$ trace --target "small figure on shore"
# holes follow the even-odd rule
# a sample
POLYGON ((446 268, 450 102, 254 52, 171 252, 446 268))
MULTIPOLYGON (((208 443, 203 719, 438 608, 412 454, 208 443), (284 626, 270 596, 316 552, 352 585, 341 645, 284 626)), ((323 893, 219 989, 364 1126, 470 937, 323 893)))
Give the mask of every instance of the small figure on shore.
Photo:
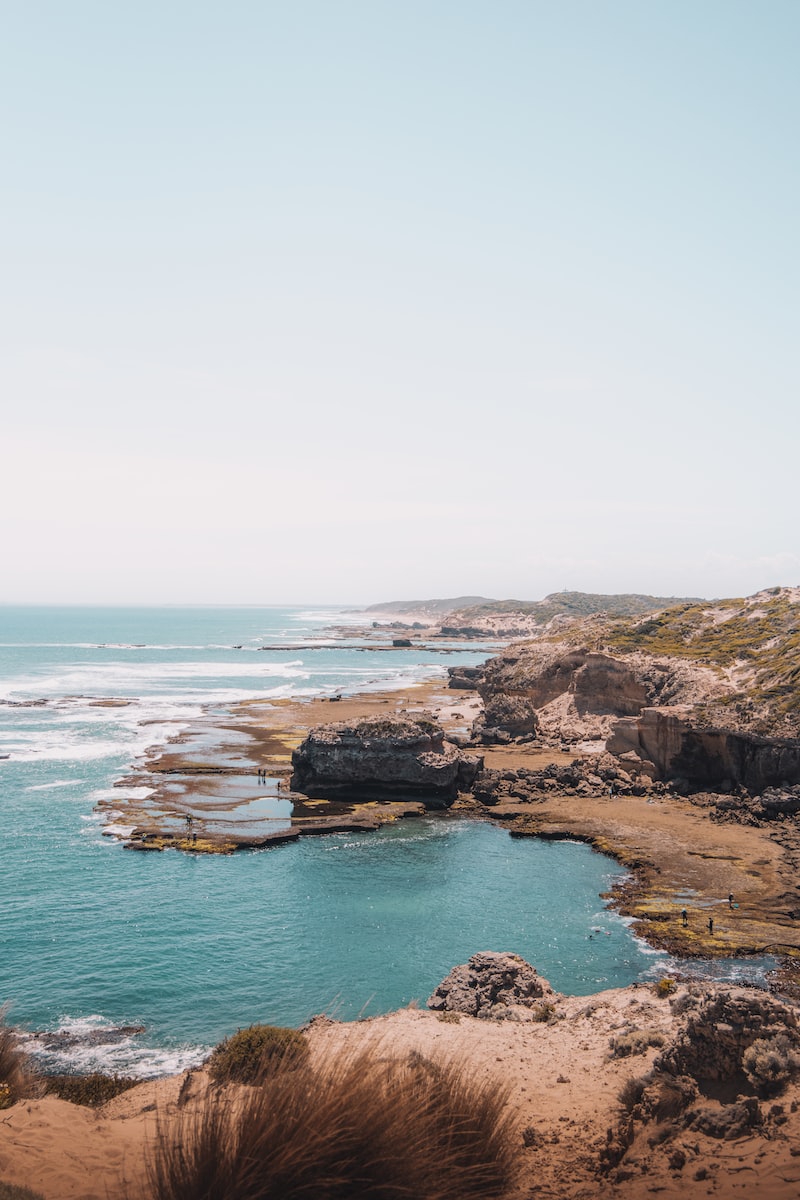
POLYGON ((686 908, 682 908, 681 915, 682 923, 683 927, 688 927, 688 913, 686 908))
POLYGON ((709 918, 708 923, 708 930, 710 935, 713 935, 713 930, 714 922, 713 918, 709 918))
POLYGON ((732 909, 734 908, 734 900, 733 893, 730 893, 728 898, 729 902, 729 908, 732 909))

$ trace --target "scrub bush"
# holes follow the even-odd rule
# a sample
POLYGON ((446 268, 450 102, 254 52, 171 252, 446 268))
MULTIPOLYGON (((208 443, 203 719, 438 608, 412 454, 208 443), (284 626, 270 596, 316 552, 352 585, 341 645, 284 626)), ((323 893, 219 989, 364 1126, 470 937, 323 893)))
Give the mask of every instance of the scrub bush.
POLYGON ((287 1066, 298 1065, 308 1058, 308 1046, 305 1036, 295 1029, 257 1024, 238 1031, 217 1046, 208 1060, 208 1069, 213 1081, 218 1084, 230 1082, 253 1084, 279 1063, 287 1066))
POLYGON ((786 1034, 779 1034, 772 1038, 756 1040, 745 1050, 742 1059, 742 1066, 748 1080, 758 1095, 762 1097, 770 1097, 780 1094, 789 1082, 800 1070, 800 1059, 796 1046, 786 1034))
POLYGON ((59 1075, 46 1077, 44 1083, 48 1094, 53 1094, 62 1099, 74 1104, 91 1107, 98 1107, 125 1091, 137 1085, 141 1080, 129 1077, 96 1073, 86 1075, 59 1075))
POLYGON ((665 1039, 661 1033, 653 1030, 632 1030, 611 1038, 609 1043, 612 1058, 621 1058, 645 1054, 650 1047, 660 1047, 664 1045, 665 1039))

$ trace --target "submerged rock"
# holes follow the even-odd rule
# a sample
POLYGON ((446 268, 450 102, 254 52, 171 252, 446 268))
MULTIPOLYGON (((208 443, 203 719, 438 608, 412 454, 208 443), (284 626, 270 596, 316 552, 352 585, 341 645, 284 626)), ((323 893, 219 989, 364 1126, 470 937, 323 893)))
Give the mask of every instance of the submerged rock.
POLYGON ((367 719, 351 723, 336 723, 313 729, 292 755, 291 789, 316 798, 342 798, 367 800, 406 797, 420 798, 430 807, 448 807, 460 792, 470 788, 482 766, 482 758, 465 753, 445 738, 443 728, 427 716, 416 719, 388 715, 379 719, 367 719))
POLYGON ((427 1001, 428 1009, 457 1012, 487 1019, 544 1020, 553 1012, 552 1001, 556 996, 548 981, 539 975, 533 966, 516 954, 485 951, 473 955, 467 963, 455 967, 437 987, 427 1001))

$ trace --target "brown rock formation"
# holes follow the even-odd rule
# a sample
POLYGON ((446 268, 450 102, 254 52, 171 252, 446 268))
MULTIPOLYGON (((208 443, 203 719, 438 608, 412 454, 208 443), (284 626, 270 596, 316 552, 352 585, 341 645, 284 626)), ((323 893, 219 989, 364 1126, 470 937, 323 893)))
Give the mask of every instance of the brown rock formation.
POLYGON ((485 951, 473 955, 467 963, 455 967, 437 987, 427 1001, 428 1007, 434 1010, 456 1012, 487 1019, 542 1020, 552 1013, 555 994, 548 981, 541 977, 532 966, 516 954, 485 951))
POLYGON ((381 718, 326 725, 312 730, 292 755, 291 789, 319 798, 378 799, 403 797, 421 799, 430 807, 447 807, 460 791, 470 787, 482 765, 482 760, 477 756, 464 753, 444 738, 444 732, 438 723, 428 718, 412 719, 387 715, 381 718))

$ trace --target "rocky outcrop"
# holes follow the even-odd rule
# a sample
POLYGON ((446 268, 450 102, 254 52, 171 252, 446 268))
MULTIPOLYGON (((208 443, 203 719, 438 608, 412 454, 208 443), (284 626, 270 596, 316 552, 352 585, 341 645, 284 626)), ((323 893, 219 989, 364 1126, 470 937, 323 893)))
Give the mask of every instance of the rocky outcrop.
POLYGON ((701 666, 638 654, 619 656, 590 649, 565 647, 564 643, 531 643, 513 647, 485 663, 474 682, 487 707, 502 697, 522 699, 536 712, 538 730, 542 736, 566 741, 603 740, 609 737, 620 720, 636 718, 646 708, 656 705, 695 704, 697 700, 728 693, 715 673, 701 666))
POLYGON ((362 800, 405 798, 422 799, 428 807, 447 807, 461 791, 471 786, 482 766, 482 758, 466 753, 445 739, 441 725, 429 718, 412 719, 388 716, 379 720, 363 720, 353 724, 337 723, 313 729, 292 755, 291 788, 310 797, 362 800))
POLYGON ((437 987, 427 1001, 428 1008, 438 1011, 457 1012, 484 1019, 545 1020, 553 1013, 556 995, 547 980, 539 976, 535 969, 516 954, 485 951, 473 955, 467 963, 455 967, 437 987))
POLYGON ((753 1074, 751 1048, 757 1043, 781 1040, 795 1047, 800 1046, 796 1015, 790 1007, 765 993, 731 988, 696 994, 690 993, 679 998, 678 1006, 685 1018, 683 1026, 672 1043, 655 1062, 656 1069, 678 1076, 689 1076, 698 1081, 743 1081, 753 1074))
POLYGON ((479 680, 482 675, 483 667, 456 666, 448 668, 448 687, 452 689, 475 689, 479 680))
POLYGON ((550 763, 540 769, 522 767, 499 769, 484 769, 471 789, 474 797, 481 805, 494 806, 511 802, 539 804, 553 794, 586 796, 615 795, 624 796, 652 794, 662 794, 668 790, 664 783, 654 781, 641 771, 644 764, 635 756, 631 756, 634 761, 621 761, 608 754, 577 757, 567 764, 550 763))

